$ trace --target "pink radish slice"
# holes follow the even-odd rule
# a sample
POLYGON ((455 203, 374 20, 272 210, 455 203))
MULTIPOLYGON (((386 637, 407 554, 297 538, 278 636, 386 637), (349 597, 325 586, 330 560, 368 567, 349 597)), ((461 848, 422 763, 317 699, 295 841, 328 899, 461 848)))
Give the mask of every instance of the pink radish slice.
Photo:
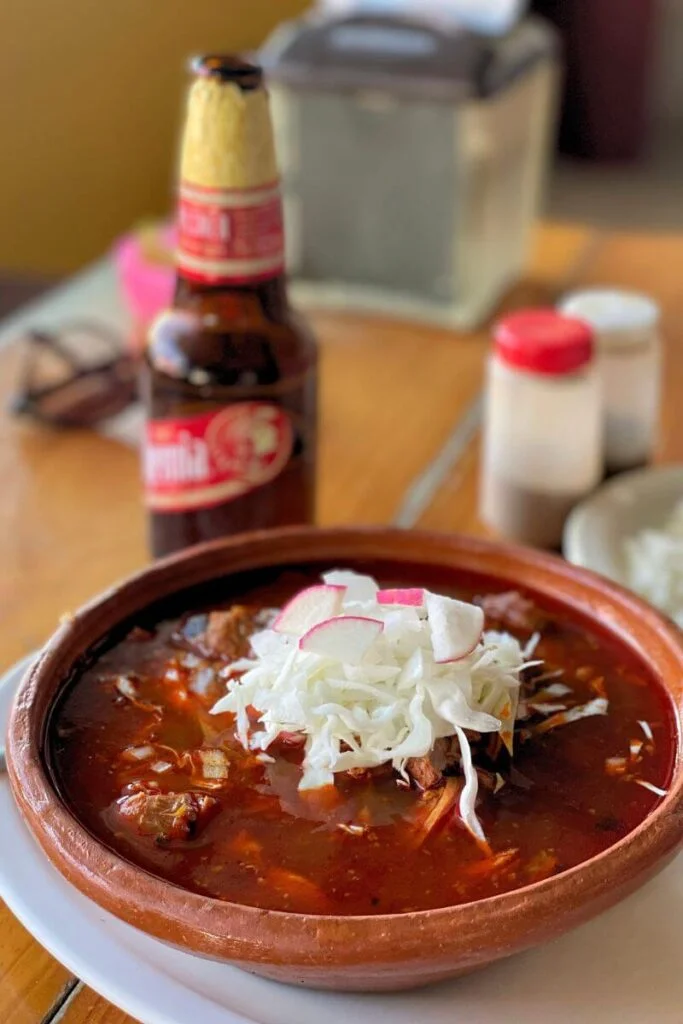
POLYGON ((294 634, 303 634, 319 623, 330 619, 341 611, 346 590, 344 586, 320 584, 305 589, 294 596, 284 607, 275 619, 272 628, 279 633, 294 634))
POLYGON ((353 665, 359 664, 375 639, 382 633, 384 626, 381 620, 357 616, 339 616, 316 624, 303 635, 299 642, 299 649, 335 659, 343 663, 353 665))
POLYGON ((427 592, 425 600, 431 634, 431 641, 434 658, 437 663, 446 663, 460 660, 472 652, 480 641, 484 624, 484 611, 478 606, 427 592))
POLYGON ((379 591, 377 595, 377 600, 379 604, 390 605, 398 605, 410 607, 422 607, 424 604, 425 592, 423 588, 399 588, 397 589, 384 589, 379 591))

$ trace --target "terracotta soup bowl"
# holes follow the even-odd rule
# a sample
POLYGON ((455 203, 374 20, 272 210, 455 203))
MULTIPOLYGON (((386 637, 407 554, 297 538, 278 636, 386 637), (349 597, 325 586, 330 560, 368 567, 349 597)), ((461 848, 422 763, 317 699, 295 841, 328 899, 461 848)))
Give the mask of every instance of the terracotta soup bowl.
POLYGON ((91 602, 57 630, 21 684, 8 730, 8 766, 14 796, 26 822, 51 862, 75 887, 105 909, 147 933, 184 950, 289 983, 338 990, 394 990, 423 985, 467 972, 555 937, 614 904, 643 883, 674 855, 683 833, 683 773, 680 736, 683 711, 683 646, 679 630, 635 596, 595 575, 547 555, 464 537, 379 529, 290 529, 239 537, 201 546, 154 564, 91 602), (320 916, 269 911, 203 897, 155 877, 123 859, 90 834, 58 797, 45 757, 48 714, 62 686, 110 635, 118 636, 149 606, 193 608, 221 593, 239 595, 240 580, 275 578, 284 569, 303 566, 314 574, 332 567, 367 568, 393 585, 425 585, 446 590, 462 583, 492 590, 519 587, 543 604, 615 642, 643 667, 643 676, 660 682, 670 695, 676 727, 674 767, 667 795, 638 827, 598 856, 543 881, 486 899, 444 909, 375 916, 320 916))

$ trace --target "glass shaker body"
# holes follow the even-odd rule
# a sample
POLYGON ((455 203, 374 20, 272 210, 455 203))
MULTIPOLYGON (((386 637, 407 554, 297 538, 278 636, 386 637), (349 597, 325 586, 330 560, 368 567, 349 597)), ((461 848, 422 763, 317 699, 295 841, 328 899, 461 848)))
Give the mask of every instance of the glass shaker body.
POLYGON ((488 362, 486 411, 480 505, 482 519, 498 533, 516 541, 540 547, 555 548, 560 547, 565 520, 574 505, 598 484, 602 476, 602 426, 599 373, 594 359, 571 371, 559 373, 538 372, 511 364, 495 350, 488 362))
POLYGON ((659 307, 648 297, 627 292, 600 290, 583 291, 567 297, 561 306, 562 313, 585 320, 595 331, 598 366, 601 380, 604 426, 604 463, 609 474, 645 466, 652 458, 658 437, 662 366, 662 349, 659 331, 659 307))

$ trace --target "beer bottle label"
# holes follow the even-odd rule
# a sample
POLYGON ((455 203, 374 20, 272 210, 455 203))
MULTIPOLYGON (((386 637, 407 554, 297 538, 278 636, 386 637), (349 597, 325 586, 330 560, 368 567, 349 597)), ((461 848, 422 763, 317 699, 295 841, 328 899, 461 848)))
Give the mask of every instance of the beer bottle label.
POLYGON ((263 281, 281 274, 284 268, 284 242, 282 209, 279 182, 252 188, 214 188, 181 182, 178 215, 178 240, 177 263, 180 272, 188 279, 210 284, 243 284, 263 281))
POLYGON ((148 509, 161 512, 181 512, 211 507, 239 497, 275 479, 288 463, 293 450, 294 432, 288 414, 280 406, 263 402, 241 402, 210 412, 186 417, 147 421, 144 442, 143 465, 145 500, 148 509))

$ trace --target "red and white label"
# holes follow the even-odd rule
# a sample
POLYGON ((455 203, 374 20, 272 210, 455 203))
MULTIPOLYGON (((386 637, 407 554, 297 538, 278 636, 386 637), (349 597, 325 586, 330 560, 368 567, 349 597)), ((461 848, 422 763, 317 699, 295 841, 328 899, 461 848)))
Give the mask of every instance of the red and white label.
POLYGON ((279 406, 260 402, 243 402, 216 411, 178 419, 150 420, 146 426, 143 463, 145 498, 147 507, 154 511, 177 512, 206 508, 232 500, 273 480, 286 467, 292 452, 294 435, 289 417, 279 406))
POLYGON ((282 207, 278 182, 251 189, 214 189, 181 183, 178 214, 178 267, 187 278, 206 283, 249 283, 262 281, 282 273, 284 266, 284 241, 282 207))

